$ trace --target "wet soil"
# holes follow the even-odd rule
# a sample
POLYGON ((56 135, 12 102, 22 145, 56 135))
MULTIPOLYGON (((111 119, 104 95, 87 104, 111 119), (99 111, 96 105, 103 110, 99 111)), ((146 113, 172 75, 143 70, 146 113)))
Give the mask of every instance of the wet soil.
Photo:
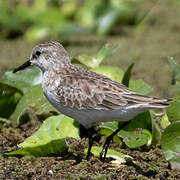
POLYGON ((74 150, 70 152, 66 152, 60 155, 55 156, 51 157, 28 157, 30 156, 22 157, 9 157, 3 156, 3 153, 17 148, 16 145, 21 142, 27 137, 37 130, 41 123, 39 121, 35 124, 30 121, 18 127, 12 124, 4 124, 1 129, 0 132, 0 179, 45 179, 135 179, 159 179, 163 180, 168 179, 180 179, 180 171, 171 169, 169 164, 165 159, 159 147, 153 147, 146 149, 131 150, 127 148, 121 150, 115 142, 110 147, 120 152, 130 155, 135 160, 131 161, 127 161, 125 164, 121 164, 116 166, 111 163, 108 159, 104 162, 102 162, 96 157, 91 157, 89 161, 85 160, 85 156, 83 156, 84 149, 87 145, 87 140, 85 139, 80 140, 72 139, 68 139, 68 143, 74 150))

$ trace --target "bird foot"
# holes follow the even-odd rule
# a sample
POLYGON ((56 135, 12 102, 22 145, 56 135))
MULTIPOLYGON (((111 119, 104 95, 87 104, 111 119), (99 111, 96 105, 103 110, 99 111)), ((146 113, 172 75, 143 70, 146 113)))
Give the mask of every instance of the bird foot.
POLYGON ((108 148, 110 144, 110 143, 112 140, 111 136, 107 137, 107 138, 103 146, 103 148, 100 154, 100 159, 103 163, 106 158, 106 156, 108 149, 108 148))

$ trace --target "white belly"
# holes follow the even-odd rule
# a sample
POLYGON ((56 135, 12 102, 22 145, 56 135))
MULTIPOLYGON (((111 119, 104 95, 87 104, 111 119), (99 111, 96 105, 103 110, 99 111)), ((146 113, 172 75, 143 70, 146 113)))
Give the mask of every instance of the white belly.
POLYGON ((53 96, 47 92, 44 92, 45 95, 51 104, 59 111, 63 114, 72 118, 76 120, 87 129, 93 126, 93 124, 95 124, 99 122, 114 121, 128 121, 138 114, 144 112, 149 109, 148 104, 146 108, 144 104, 142 105, 123 106, 119 109, 115 110, 101 110, 87 109, 83 109, 81 110, 64 106, 53 96))

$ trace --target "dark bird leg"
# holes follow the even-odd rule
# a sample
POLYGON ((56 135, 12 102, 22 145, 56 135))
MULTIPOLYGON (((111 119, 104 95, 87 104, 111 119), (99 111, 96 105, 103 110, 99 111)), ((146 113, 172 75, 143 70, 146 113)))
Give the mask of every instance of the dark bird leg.
POLYGON ((122 129, 129 123, 129 122, 130 121, 126 122, 120 127, 107 137, 102 149, 101 153, 100 154, 100 160, 103 161, 105 160, 108 148, 110 144, 113 139, 114 136, 122 129))
POLYGON ((88 139, 88 149, 86 157, 86 161, 87 159, 88 161, 91 154, 91 149, 93 145, 94 139, 92 136, 89 136, 88 139))
POLYGON ((98 142, 100 139, 100 137, 97 131, 92 127, 93 128, 87 129, 83 127, 85 126, 80 125, 80 137, 83 138, 83 137, 88 138, 88 149, 86 159, 88 160, 91 155, 91 149, 93 145, 93 142, 96 141, 98 142), (96 135, 97 133, 98 135, 96 135))

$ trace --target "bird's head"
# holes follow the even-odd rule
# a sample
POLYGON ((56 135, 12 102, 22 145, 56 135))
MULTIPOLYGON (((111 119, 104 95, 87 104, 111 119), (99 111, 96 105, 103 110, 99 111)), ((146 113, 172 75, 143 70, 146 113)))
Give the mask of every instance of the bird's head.
POLYGON ((51 68, 61 66, 65 64, 69 64, 70 63, 70 59, 66 51, 62 45, 60 43, 56 42, 47 42, 49 43, 40 44, 34 47, 30 56, 29 60, 22 65, 15 69, 14 69, 13 73, 15 73, 19 71, 24 69, 29 66, 34 65, 38 67, 44 72, 51 68))

